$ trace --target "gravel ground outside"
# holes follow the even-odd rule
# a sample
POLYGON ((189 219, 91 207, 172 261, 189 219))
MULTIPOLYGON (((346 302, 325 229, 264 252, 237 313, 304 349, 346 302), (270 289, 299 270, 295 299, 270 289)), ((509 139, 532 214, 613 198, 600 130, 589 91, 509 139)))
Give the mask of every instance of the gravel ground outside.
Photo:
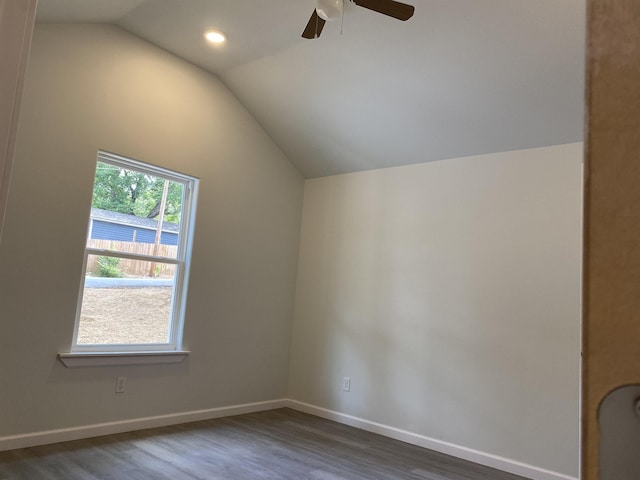
POLYGON ((172 287, 145 287, 141 288, 125 287, 113 288, 85 288, 84 292, 78 337, 78 344, 104 344, 108 343, 125 344, 152 343, 166 343, 171 303, 172 287))

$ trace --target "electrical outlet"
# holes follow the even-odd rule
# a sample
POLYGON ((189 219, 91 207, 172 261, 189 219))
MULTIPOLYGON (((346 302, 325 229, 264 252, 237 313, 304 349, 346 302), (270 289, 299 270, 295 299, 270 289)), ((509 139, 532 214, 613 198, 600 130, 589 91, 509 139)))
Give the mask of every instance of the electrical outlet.
POLYGON ((348 377, 344 377, 343 379, 342 386, 343 391, 350 391, 351 381, 352 380, 348 377))
POLYGON ((126 377, 120 376, 122 377, 117 377, 116 381, 115 392, 116 393, 125 393, 126 381, 126 377))

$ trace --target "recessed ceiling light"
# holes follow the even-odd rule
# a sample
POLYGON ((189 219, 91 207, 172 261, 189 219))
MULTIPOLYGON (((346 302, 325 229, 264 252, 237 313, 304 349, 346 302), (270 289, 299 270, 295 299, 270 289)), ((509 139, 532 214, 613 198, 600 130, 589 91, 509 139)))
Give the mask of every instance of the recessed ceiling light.
POLYGON ((226 40, 226 36, 222 33, 218 31, 207 31, 209 32, 205 33, 205 38, 209 41, 216 44, 220 44, 225 42, 226 40))

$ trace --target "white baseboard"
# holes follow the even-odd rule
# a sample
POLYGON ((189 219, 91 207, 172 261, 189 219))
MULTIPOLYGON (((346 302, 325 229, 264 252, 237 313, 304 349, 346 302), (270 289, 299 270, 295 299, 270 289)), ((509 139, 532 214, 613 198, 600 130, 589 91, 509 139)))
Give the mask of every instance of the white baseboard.
POLYGON ((284 399, 237 405, 157 416, 89 425, 10 436, 0 437, 0 451, 2 451, 81 439, 126 432, 185 423, 274 409, 286 406, 288 402, 284 399))
POLYGON ((375 422, 330 410, 313 405, 294 400, 288 399, 285 404, 290 408, 378 434, 459 458, 534 480, 577 480, 576 478, 506 458, 457 445, 375 422))
POLYGON ((577 480, 576 478, 513 460, 464 447, 386 425, 334 411, 291 399, 275 400, 149 417, 89 425, 10 436, 0 437, 0 451, 36 446, 158 427, 179 424, 288 407, 300 411, 331 420, 439 452, 535 480, 577 480))

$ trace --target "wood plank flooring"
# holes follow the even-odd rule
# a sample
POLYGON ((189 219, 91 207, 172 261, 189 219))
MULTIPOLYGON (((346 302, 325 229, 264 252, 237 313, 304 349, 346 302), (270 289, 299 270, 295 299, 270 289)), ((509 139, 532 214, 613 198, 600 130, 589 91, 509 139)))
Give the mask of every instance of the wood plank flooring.
POLYGON ((289 409, 280 409, 270 411, 108 436, 4 452, 0 452, 0 480, 285 480, 524 480, 519 477, 364 431, 289 409))

